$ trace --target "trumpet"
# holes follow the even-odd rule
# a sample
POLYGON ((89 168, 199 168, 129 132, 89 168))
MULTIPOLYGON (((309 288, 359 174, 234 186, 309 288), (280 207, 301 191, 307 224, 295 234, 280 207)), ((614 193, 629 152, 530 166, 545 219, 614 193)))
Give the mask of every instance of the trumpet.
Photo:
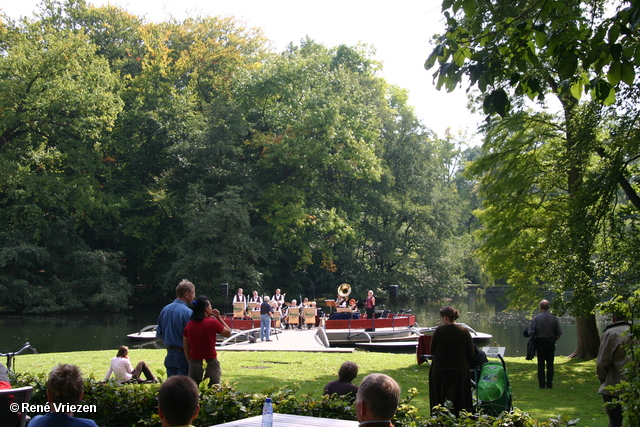
POLYGON ((351 287, 349 284, 343 283, 345 284, 341 284, 338 288, 338 295, 346 299, 350 294, 351 292, 351 287))

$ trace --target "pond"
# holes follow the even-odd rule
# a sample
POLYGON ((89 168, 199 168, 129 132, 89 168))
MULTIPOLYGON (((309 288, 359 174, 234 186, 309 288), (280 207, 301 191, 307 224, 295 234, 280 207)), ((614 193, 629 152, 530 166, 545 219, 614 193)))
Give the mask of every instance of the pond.
MULTIPOLYGON (((27 341, 41 353, 115 349, 122 344, 132 347, 163 348, 159 341, 143 344, 128 339, 126 335, 137 331, 147 325, 156 323, 159 312, 162 307, 139 309, 117 314, 107 313, 65 314, 41 315, 0 315, 0 352, 14 351, 22 346, 27 341)), ((466 323, 477 331, 492 334, 493 338, 486 345, 497 344, 506 348, 505 356, 521 356, 525 354, 527 340, 522 335, 522 330, 530 323, 525 314, 505 313, 506 305, 497 295, 469 296, 445 301, 437 301, 425 303, 405 302, 390 303, 386 308, 396 312, 401 309, 410 310, 416 315, 419 326, 434 326, 439 324, 438 310, 444 305, 451 305, 460 311, 461 315, 459 322, 466 323)), ((575 349, 577 344, 575 323, 572 317, 560 317, 563 335, 557 344, 557 355, 570 355, 575 349)))

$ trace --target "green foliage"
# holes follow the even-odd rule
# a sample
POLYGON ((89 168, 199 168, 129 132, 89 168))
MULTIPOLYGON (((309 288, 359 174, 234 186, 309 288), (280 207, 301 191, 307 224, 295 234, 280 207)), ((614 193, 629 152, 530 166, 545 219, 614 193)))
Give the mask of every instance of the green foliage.
POLYGON ((624 85, 632 86, 640 63, 639 52, 637 48, 639 6, 634 2, 615 2, 616 13, 611 13, 607 2, 583 2, 577 1, 539 2, 523 1, 504 3, 490 1, 476 2, 467 0, 447 1, 442 2, 442 9, 447 19, 447 28, 444 34, 436 38, 436 45, 425 64, 426 69, 439 65, 434 74, 438 88, 445 86, 449 92, 462 82, 462 76, 468 76, 470 85, 475 86, 484 94, 483 107, 485 114, 505 116, 511 108, 511 97, 526 97, 532 100, 543 100, 548 93, 554 93, 567 102, 568 98, 580 99, 583 91, 590 94, 592 99, 605 105, 612 105, 624 85))
MULTIPOLYGON (((260 415, 265 398, 272 397, 274 412, 323 418, 355 420, 355 411, 352 400, 340 398, 336 395, 316 398, 310 395, 295 396, 296 389, 280 389, 274 386, 259 393, 238 392, 228 385, 224 384, 211 387, 200 386, 200 412, 193 425, 197 427, 224 423, 260 415)), ((157 414, 157 394, 160 384, 132 384, 120 385, 113 381, 105 383, 97 382, 93 379, 85 379, 83 405, 95 405, 97 412, 83 415, 94 420, 98 425, 106 427, 128 425, 157 425, 160 420, 157 414)), ((410 404, 417 391, 409 388, 406 398, 402 398, 393 421, 395 426, 420 427, 442 426, 459 427, 466 426, 541 427, 559 427, 577 425, 577 420, 568 420, 561 417, 547 421, 540 422, 533 419, 527 414, 516 409, 513 413, 505 413, 495 417, 484 415, 462 414, 457 417, 444 407, 436 407, 430 417, 425 419, 417 414, 417 409, 410 404)), ((30 402, 34 405, 44 405, 46 401, 46 378, 44 374, 36 375, 18 374, 13 380, 17 387, 28 386, 35 388, 30 402)), ((43 414, 29 413, 31 417, 43 414)))
POLYGON ((480 275, 470 251, 474 244, 462 219, 472 223, 470 183, 457 180, 465 137, 439 139, 417 121, 406 92, 385 82, 371 48, 365 45, 328 47, 307 39, 277 55, 268 49, 262 32, 230 18, 196 16, 182 21, 150 23, 114 5, 96 7, 83 0, 43 0, 38 14, 18 21, 3 20, 0 35, 0 272, 0 311, 119 310, 129 305, 134 285, 143 285, 158 300, 170 295, 179 278, 190 278, 203 293, 223 282, 268 292, 277 287, 314 297, 333 294, 336 283, 349 282, 358 294, 400 283, 402 296, 423 298, 460 293, 469 277, 480 275))
POLYGON ((607 284, 621 276, 630 277, 632 261, 610 237, 615 234, 623 242, 633 241, 632 232, 640 206, 637 184, 637 90, 634 80, 640 69, 638 53, 638 3, 614 2, 615 13, 607 2, 557 1, 532 2, 527 0, 506 3, 486 0, 474 5, 465 0, 454 0, 441 3, 448 26, 443 34, 436 37, 435 46, 425 65, 429 68, 438 67, 434 75, 438 86, 453 90, 466 78, 481 93, 476 103, 481 104, 488 119, 484 157, 471 167, 472 177, 481 179, 480 190, 486 202, 479 214, 486 228, 479 233, 483 243, 479 251, 490 275, 514 284, 511 301, 536 301, 544 291, 553 291, 556 305, 570 310, 578 319, 579 346, 576 356, 593 358, 597 351, 598 337, 592 312, 604 289, 615 290, 607 284), (531 101, 544 107, 548 96, 554 96, 563 110, 555 115, 529 112, 531 101), (621 221, 619 208, 632 215, 621 221), (582 93, 589 93, 591 100, 583 100, 582 93), (567 289, 573 292, 565 301, 567 289))
POLYGON ((254 285, 260 283, 259 273, 255 267, 259 262, 263 252, 261 243, 253 237, 250 222, 251 206, 244 202, 238 194, 231 189, 215 198, 208 199, 195 189, 189 193, 185 221, 187 234, 176 244, 177 258, 168 275, 167 286, 169 291, 175 289, 175 284, 183 277, 189 277, 198 285, 199 293, 208 294, 217 293, 219 283, 237 281, 254 285))

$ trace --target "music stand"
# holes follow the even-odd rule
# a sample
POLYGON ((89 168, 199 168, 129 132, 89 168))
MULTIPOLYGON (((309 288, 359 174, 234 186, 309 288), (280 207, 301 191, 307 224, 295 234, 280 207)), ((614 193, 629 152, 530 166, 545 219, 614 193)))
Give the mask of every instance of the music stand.
POLYGON ((242 319, 244 316, 245 307, 244 303, 240 302, 236 302, 234 303, 233 304, 233 317, 236 318, 242 319))
POLYGON ((326 303, 327 307, 331 307, 331 315, 333 312, 333 308, 336 307, 336 303, 335 300, 325 300, 325 305, 326 303))

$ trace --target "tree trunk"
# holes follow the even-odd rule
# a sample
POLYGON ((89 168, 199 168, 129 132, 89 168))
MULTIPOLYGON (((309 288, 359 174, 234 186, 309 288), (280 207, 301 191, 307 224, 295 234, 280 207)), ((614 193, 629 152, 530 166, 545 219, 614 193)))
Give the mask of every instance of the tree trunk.
POLYGON ((600 342, 600 338, 597 326, 595 314, 589 314, 586 318, 578 319, 576 324, 577 328, 577 349, 568 357, 584 359, 592 359, 597 357, 600 342))

